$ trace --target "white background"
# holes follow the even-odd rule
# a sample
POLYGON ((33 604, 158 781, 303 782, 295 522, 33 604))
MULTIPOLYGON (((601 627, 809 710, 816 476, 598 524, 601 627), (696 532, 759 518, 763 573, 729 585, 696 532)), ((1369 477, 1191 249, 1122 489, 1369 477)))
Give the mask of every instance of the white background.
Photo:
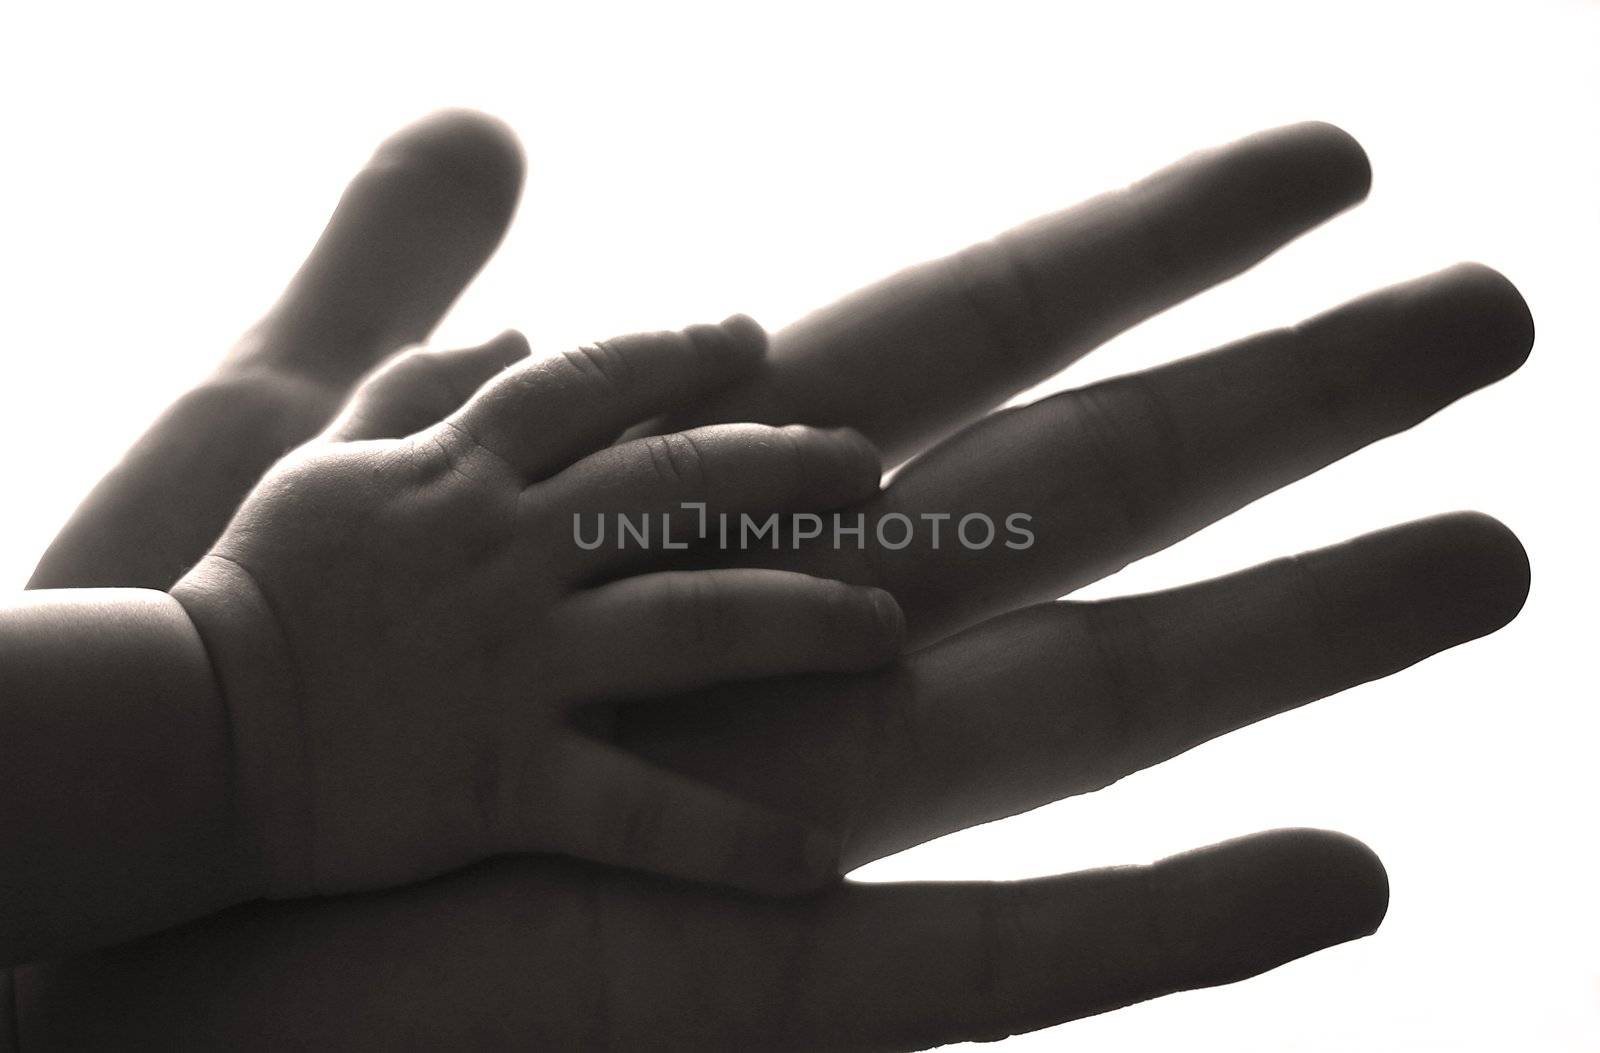
POLYGON ((0 280, 5 334, 0 383, 0 587, 21 587, 36 555, 79 497, 164 403, 201 375, 280 288, 318 232, 346 179, 385 134, 439 105, 474 105, 504 117, 522 133, 533 168, 521 216, 506 247, 439 336, 456 343, 518 325, 544 350, 611 333, 751 312, 771 328, 889 271, 1134 178, 1192 149, 1302 118, 1333 120, 1365 143, 1377 172, 1370 201, 1240 278, 1115 340, 1055 384, 1120 373, 1303 317, 1367 290, 1469 258, 1499 267, 1525 291, 1540 332, 1531 362, 1516 376, 1094 588, 1098 595, 1181 583, 1437 511, 1473 507, 1502 517, 1531 550, 1535 583, 1523 617, 1496 636, 1220 741, 1100 793, 940 841, 866 868, 863 879, 1008 878, 1140 860, 1265 827, 1312 824, 1347 831, 1371 843, 1390 868, 1393 906, 1380 934, 1228 989, 1184 995, 1010 1041, 1011 1049, 1365 1050, 1600 1049, 1600 927, 1596 902, 1593 473, 1600 235, 1600 7, 1593 3, 1455 3, 913 6, 599 8, 551 17, 531 4, 167 9, 30 5, 7 14, 0 51, 0 280))

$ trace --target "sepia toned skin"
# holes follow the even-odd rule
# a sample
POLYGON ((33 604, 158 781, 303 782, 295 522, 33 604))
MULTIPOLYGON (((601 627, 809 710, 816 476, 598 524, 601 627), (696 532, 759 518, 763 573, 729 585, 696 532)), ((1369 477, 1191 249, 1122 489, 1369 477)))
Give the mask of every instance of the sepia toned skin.
POLYGON ((422 360, 475 391, 456 412, 411 435, 373 436, 362 395, 326 435, 279 461, 254 489, 216 543, 172 589, 36 589, 0 603, 0 798, 6 806, 0 866, 0 964, 48 959, 155 931, 244 901, 396 887, 506 853, 554 852, 767 894, 790 894, 836 883, 840 842, 829 831, 641 759, 590 733, 614 706, 732 682, 806 673, 870 671, 901 654, 905 618, 886 591, 761 567, 676 569, 654 548, 619 577, 613 548, 584 551, 569 540, 575 513, 602 504, 629 518, 657 518, 691 501, 717 514, 809 513, 864 501, 880 489, 879 455, 851 430, 725 423, 615 443, 629 426, 736 380, 765 357, 766 334, 742 315, 719 325, 621 336, 536 362, 514 332, 480 347, 397 363, 370 386, 404 396, 422 360), (590 653, 597 640, 612 650, 603 662, 590 653))
POLYGON ((882 472, 875 450, 852 431, 726 423, 609 445, 637 420, 730 382, 762 357, 766 337, 748 318, 717 325, 619 337, 545 361, 499 366, 493 356, 451 355, 443 367, 495 370, 457 412, 412 435, 370 436, 354 420, 279 462, 253 491, 216 545, 171 590, 204 639, 232 718, 235 794, 272 897, 392 887, 504 853, 557 852, 770 894, 816 889, 838 874, 837 843, 794 819, 650 765, 577 731, 586 707, 662 697, 721 683, 804 673, 866 671, 893 661, 903 642, 903 616, 888 593, 783 570, 635 568, 638 574, 590 585, 609 550, 587 553, 568 542, 572 515, 612 496, 615 475, 655 471, 691 450, 707 472, 674 476, 655 492, 636 492, 624 514, 655 517, 683 502, 701 502, 720 513, 827 509, 874 495, 882 472), (594 640, 612 648, 610 661, 590 660, 594 640))
MULTIPOLYGON (((888 587, 903 606, 916 649, 883 673, 790 679, 705 692, 620 713, 613 734, 643 756, 845 833, 846 868, 943 833, 1095 788, 1229 730, 1411 664, 1505 624, 1526 596, 1528 564, 1513 534, 1483 515, 1443 515, 1178 590, 1092 603, 1036 603, 1093 580, 1516 369, 1532 345, 1532 323, 1516 289, 1489 269, 1469 265, 1374 294, 1287 330, 970 422, 1127 326, 1238 272, 1366 194, 1367 159, 1342 131, 1317 124, 1278 129, 1186 160, 1146 181, 1037 222, 952 259, 912 268, 775 334, 768 360, 749 380, 643 431, 729 420, 854 427, 907 467, 864 511, 1030 510, 1040 544, 999 563, 918 545, 893 554, 808 549, 770 563, 888 587)), ((1178 990, 1230 982, 1375 929, 1387 908, 1387 877, 1373 854, 1344 835, 1302 830, 1258 834, 1164 861, 1024 882, 845 886, 780 903, 571 860, 503 859, 405 889, 338 899, 250 905, 116 948, 16 970, 13 1021, 23 1049, 119 1043, 204 1047, 908 1048, 1016 1033, 1178 990)), ((503 128, 475 115, 441 114, 399 134, 353 185, 307 265, 213 380, 180 400, 85 503, 41 562, 34 586, 170 586, 213 542, 246 493, 279 456, 326 427, 363 373, 428 332, 501 239, 521 184, 521 155, 503 128)), ((362 393, 367 434, 406 434, 454 412, 467 394, 433 369, 404 368, 362 393)))

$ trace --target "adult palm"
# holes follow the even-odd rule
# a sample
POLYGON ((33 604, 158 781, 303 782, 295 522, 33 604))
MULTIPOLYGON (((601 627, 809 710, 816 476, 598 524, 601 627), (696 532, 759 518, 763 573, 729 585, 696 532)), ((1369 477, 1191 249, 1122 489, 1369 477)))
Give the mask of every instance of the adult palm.
MULTIPOLYGON (((1235 273, 1365 195, 1369 173, 1361 148, 1339 129, 1308 123, 1250 137, 951 257, 902 272, 776 334, 768 367, 750 382, 662 426, 741 419, 856 426, 907 466, 868 513, 1030 512, 1038 543, 1026 552, 973 553, 957 546, 800 551, 775 563, 886 586, 903 601, 918 649, 885 674, 772 682, 621 714, 616 733, 635 750, 842 830, 852 866, 941 834, 1097 787, 1241 725, 1395 670, 1504 624, 1523 602, 1528 568, 1516 538, 1487 516, 1441 516, 1186 588, 1107 602, 1045 604, 1515 370, 1531 347, 1532 324, 1516 289, 1489 269, 1468 265, 1376 293, 1295 327, 986 417, 994 406, 1138 321, 1235 273)), ((249 906, 117 947, 16 971, 14 1015, 23 1048, 115 1043, 205 1046, 535 1045, 641 1048, 904 1048, 1015 1033, 1177 990, 1233 981, 1375 929, 1388 904, 1384 870, 1362 845, 1335 833, 1277 830, 1160 862, 1025 882, 848 885, 806 900, 766 901, 553 858, 510 858, 389 894, 249 906)), ((521 153, 501 126, 458 112, 429 118, 388 141, 350 189, 318 246, 279 302, 208 382, 178 401, 85 503, 40 563, 34 586, 168 585, 206 549, 264 468, 329 421, 360 377, 398 348, 424 338, 501 240, 521 186, 521 153)), ((463 396, 421 372, 367 419, 378 429, 416 427, 463 396)))

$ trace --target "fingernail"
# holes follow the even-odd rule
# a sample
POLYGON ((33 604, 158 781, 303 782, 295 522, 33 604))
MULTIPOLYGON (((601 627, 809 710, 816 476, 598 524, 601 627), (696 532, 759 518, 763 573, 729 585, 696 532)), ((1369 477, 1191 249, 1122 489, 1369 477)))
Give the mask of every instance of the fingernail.
POLYGON ((493 355, 505 365, 511 365, 529 356, 531 350, 529 342, 521 332, 515 329, 508 329, 488 341, 480 349, 493 355))
POLYGON ((856 429, 847 427, 827 428, 827 433, 838 443, 849 451, 850 455, 868 463, 881 475, 881 455, 874 444, 856 429))
POLYGON ((761 356, 765 354, 767 343, 767 335, 763 327, 748 315, 740 313, 730 316, 719 323, 719 327, 728 335, 734 348, 739 352, 761 356))
POLYGON ((905 619, 903 611, 892 595, 883 589, 873 588, 871 599, 875 618, 882 629, 897 643, 903 639, 905 631, 905 619))

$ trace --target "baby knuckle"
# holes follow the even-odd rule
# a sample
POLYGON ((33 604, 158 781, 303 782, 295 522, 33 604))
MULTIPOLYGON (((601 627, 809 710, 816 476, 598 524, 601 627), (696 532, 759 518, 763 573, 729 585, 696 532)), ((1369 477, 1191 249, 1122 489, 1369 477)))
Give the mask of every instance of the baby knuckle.
POLYGON ((728 362, 735 357, 735 345, 729 334, 719 326, 695 325, 679 331, 665 331, 657 334, 660 339, 674 345, 674 349, 691 368, 705 374, 715 375, 723 370, 728 362))
POLYGON ((705 479, 705 454, 695 440, 684 432, 647 437, 644 442, 651 466, 657 477, 663 482, 695 492, 703 490, 705 479))
POLYGON ((627 355, 614 344, 602 341, 564 352, 562 357, 573 370, 583 378, 585 384, 605 394, 615 394, 625 389, 630 382, 631 367, 627 355))

